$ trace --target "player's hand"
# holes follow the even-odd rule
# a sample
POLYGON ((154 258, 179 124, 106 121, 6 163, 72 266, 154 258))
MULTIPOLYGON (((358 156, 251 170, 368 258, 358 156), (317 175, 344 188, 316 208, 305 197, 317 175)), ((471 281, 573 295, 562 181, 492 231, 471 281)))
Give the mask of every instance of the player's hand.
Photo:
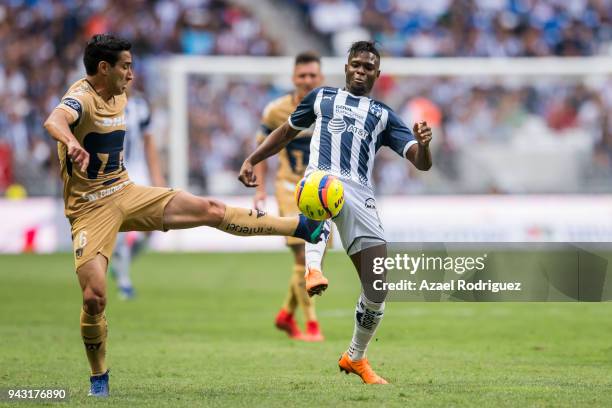
POLYGON ((247 187, 255 187, 259 184, 256 183, 257 178, 254 173, 253 165, 246 159, 240 170, 240 175, 239 173, 238 179, 247 187))
POLYGON ((424 146, 428 146, 432 138, 432 131, 425 121, 421 121, 413 125, 413 131, 415 138, 419 145, 424 146))
POLYGON ((254 196, 253 203, 254 208, 261 211, 265 211, 267 195, 265 191, 261 191, 258 189, 255 194, 254 196))
POLYGON ((68 143, 67 146, 68 151, 68 155, 71 161, 76 165, 77 165, 81 172, 85 172, 89 164, 90 158, 89 153, 75 140, 68 143))

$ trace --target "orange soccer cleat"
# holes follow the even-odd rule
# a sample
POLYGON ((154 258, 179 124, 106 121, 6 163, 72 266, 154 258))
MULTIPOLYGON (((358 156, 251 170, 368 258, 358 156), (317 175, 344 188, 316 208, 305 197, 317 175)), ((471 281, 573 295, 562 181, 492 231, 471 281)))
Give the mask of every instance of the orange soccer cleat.
POLYGON ((320 295, 327 289, 328 285, 328 279, 324 277, 321 271, 317 269, 308 267, 305 277, 305 288, 309 296, 320 295))
POLYGON ((353 373, 359 376, 365 384, 389 384, 386 380, 375 373, 372 369, 366 357, 356 361, 352 361, 349 357, 346 351, 341 357, 338 364, 341 372, 344 371, 346 374, 353 373))

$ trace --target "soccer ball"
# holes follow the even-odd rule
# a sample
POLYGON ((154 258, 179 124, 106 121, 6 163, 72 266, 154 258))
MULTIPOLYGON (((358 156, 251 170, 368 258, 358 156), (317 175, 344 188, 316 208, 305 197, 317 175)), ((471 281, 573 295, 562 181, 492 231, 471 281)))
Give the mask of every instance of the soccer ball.
POLYGON ((295 196, 298 208, 306 217, 319 221, 334 217, 340 213, 344 203, 344 192, 343 185, 339 179, 332 175, 328 174, 323 171, 315 171, 297 183, 295 191, 295 196))

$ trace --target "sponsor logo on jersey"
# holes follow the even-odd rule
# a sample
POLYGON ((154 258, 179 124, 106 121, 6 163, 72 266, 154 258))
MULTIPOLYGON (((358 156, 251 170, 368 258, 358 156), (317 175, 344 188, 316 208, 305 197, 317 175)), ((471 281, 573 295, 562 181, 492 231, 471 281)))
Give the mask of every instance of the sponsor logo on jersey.
POLYGON ((365 201, 365 207, 369 209, 376 209, 376 204, 374 198, 367 198, 365 201))
POLYGON ((101 120, 96 120, 95 123, 96 125, 104 127, 113 127, 122 126, 126 124, 126 119, 125 115, 115 117, 111 118, 105 118, 101 120))
POLYGON ((327 126, 328 131, 333 134, 335 134, 333 133, 339 134, 345 131, 347 127, 346 122, 341 118, 334 117, 334 118, 330 120, 327 126))
POLYGON ((82 107, 81 103, 77 99, 71 98, 66 98, 62 100, 62 103, 67 106, 76 111, 79 115, 79 117, 82 113, 82 107))
POLYGON ((353 134, 362 138, 366 138, 369 134, 365 129, 359 128, 353 125, 349 125, 347 129, 347 131, 353 133, 353 134))
POLYGON ((102 198, 109 196, 118 191, 122 189, 133 182, 131 180, 127 180, 117 185, 107 189, 101 190, 97 192, 88 194, 83 194, 83 198, 84 198, 88 201, 95 201, 102 198))
POLYGON ((356 111, 351 107, 344 105, 336 105, 335 108, 335 113, 341 115, 352 118, 356 119, 360 119, 361 117, 358 111, 356 111))

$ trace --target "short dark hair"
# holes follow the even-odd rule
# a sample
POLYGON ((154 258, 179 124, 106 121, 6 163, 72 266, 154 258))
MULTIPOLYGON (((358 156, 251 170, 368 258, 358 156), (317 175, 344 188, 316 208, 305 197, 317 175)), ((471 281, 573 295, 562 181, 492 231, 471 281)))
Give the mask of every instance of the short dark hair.
POLYGON ((380 54, 374 42, 370 41, 357 41, 352 44, 349 50, 348 58, 350 59, 357 54, 363 52, 368 52, 374 54, 380 61, 380 54))
POLYGON ((114 66, 119 59, 119 54, 123 51, 129 51, 132 45, 128 40, 108 34, 96 34, 91 37, 86 46, 83 59, 84 64, 88 75, 95 75, 97 72, 98 62, 105 61, 114 66))
POLYGON ((305 64, 313 62, 321 63, 321 59, 319 54, 313 51, 308 51, 300 53, 295 57, 295 65, 305 64))

